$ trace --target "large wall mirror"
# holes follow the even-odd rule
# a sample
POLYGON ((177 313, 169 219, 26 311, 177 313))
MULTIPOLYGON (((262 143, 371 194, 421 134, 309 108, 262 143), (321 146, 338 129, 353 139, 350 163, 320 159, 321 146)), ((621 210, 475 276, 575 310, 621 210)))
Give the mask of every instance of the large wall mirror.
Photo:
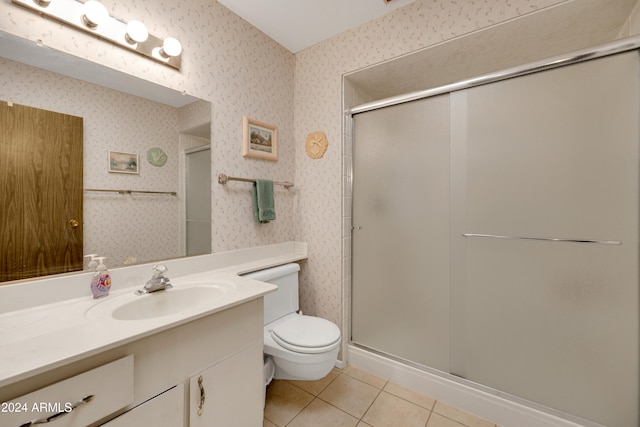
MULTIPOLYGON (((3 118, 24 107, 28 109, 27 118, 20 116, 28 135, 19 138, 42 139, 49 148, 55 135, 69 136, 69 130, 52 125, 42 132, 30 132, 43 128, 41 119, 28 119, 31 114, 57 115, 79 118, 82 157, 64 153, 63 147, 51 149, 36 145, 24 150, 27 143, 18 142, 20 161, 12 163, 13 171, 0 176, 4 197, 11 193, 16 208, 2 210, 1 233, 7 237, 9 229, 22 221, 7 221, 28 215, 17 209, 17 193, 38 199, 57 191, 61 193, 49 198, 57 201, 72 197, 72 191, 80 191, 81 215, 58 220, 72 230, 67 237, 45 238, 41 236, 50 232, 49 226, 38 228, 43 219, 55 217, 65 203, 56 202, 43 209, 38 203, 36 218, 23 225, 22 244, 35 245, 30 260, 21 260, 19 252, 25 252, 24 248, 14 250, 4 249, 0 261, 0 285, 15 280, 79 270, 88 264, 85 260, 69 262, 68 256, 80 257, 90 254, 103 255, 109 268, 132 264, 211 252, 210 190, 210 135, 211 107, 210 103, 99 66, 16 37, 0 32, 0 102, 4 109, 3 118), (51 178, 42 178, 34 185, 13 192, 17 173, 22 168, 38 169, 50 163, 56 164, 56 170, 66 170, 54 179, 65 180, 68 172, 82 170, 82 184, 74 186, 64 185, 59 191, 45 183, 51 178), (66 248, 67 256, 57 257, 47 253, 53 244, 66 248), (82 251, 70 249, 80 237, 82 251), (24 272, 18 272, 23 264, 33 264, 24 272), (63 266, 55 265, 57 259, 62 258, 63 266), (127 166, 120 165, 125 157, 127 166)), ((3 150, 9 149, 8 136, 17 133, 11 130, 4 133, 0 146, 0 156, 9 157, 3 150)), ((0 128, 9 129, 16 126, 0 122, 0 128)), ((17 246, 9 239, 3 246, 17 246)), ((20 178, 20 186, 27 184, 20 178)))

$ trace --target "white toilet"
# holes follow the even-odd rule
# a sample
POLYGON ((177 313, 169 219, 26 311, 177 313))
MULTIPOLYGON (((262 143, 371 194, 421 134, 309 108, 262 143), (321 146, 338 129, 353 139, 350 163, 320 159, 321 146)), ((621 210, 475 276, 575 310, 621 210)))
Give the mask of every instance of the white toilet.
POLYGON ((243 277, 278 285, 278 291, 264 296, 264 353, 272 357, 275 367, 274 379, 305 380, 316 380, 324 377, 330 372, 336 361, 340 344, 340 330, 334 323, 322 318, 298 314, 299 305, 298 280, 299 264, 292 263, 248 274, 243 277))

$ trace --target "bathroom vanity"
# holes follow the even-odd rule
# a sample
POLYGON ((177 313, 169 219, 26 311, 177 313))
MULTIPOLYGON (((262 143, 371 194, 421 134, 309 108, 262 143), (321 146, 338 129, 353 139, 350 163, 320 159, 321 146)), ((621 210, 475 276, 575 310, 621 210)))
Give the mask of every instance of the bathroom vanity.
POLYGON ((56 426, 99 426, 118 427, 144 424, 158 426, 262 425, 264 390, 263 359, 263 295, 275 290, 275 286, 238 276, 244 273, 306 258, 306 244, 291 242, 281 244, 165 262, 173 288, 153 294, 139 296, 132 293, 144 284, 142 277, 150 276, 151 265, 128 267, 111 271, 114 285, 110 296, 102 300, 92 300, 87 280, 84 288, 75 282, 88 274, 61 277, 46 279, 48 285, 66 287, 66 294, 82 291, 85 295, 56 300, 44 305, 40 294, 45 284, 38 281, 0 287, 0 299, 5 306, 8 298, 14 298, 17 310, 5 310, 0 316, 0 426, 17 426, 54 416, 56 426), (30 292, 34 304, 27 307, 28 296, 30 292))

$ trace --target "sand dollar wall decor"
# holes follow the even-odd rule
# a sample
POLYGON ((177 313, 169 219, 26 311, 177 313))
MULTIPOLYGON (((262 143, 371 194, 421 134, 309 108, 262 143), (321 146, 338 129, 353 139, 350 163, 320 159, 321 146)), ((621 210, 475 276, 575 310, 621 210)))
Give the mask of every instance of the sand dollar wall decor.
POLYGON ((324 132, 320 131, 316 131, 311 133, 307 135, 306 140, 305 146, 306 152, 309 157, 313 159, 318 159, 322 157, 326 151, 328 146, 328 141, 326 136, 324 132))

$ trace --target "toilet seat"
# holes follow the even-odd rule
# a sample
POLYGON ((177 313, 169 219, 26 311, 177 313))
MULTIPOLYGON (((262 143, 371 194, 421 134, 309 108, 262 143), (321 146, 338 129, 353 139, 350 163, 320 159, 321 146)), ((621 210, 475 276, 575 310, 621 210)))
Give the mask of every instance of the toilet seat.
POLYGON ((338 345, 340 340, 340 330, 336 325, 325 319, 311 316, 299 315, 295 315, 274 327, 270 332, 271 336, 275 342, 284 348, 299 353, 314 354, 330 351, 338 345))

